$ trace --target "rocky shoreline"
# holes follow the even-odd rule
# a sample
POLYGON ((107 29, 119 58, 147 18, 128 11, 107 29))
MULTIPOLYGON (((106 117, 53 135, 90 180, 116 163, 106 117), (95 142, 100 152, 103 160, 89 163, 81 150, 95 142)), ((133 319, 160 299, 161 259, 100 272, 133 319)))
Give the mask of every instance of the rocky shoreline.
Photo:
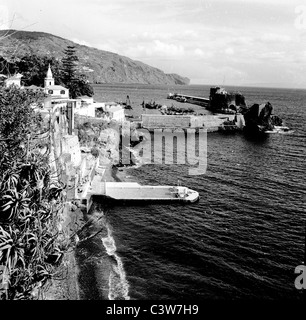
MULTIPOLYGON (((43 300, 81 300, 82 292, 79 281, 80 268, 79 267, 76 255, 77 248, 75 247, 65 254, 63 262, 64 269, 59 279, 53 279, 48 290, 43 295, 43 300)), ((68 229, 69 235, 72 235, 78 231, 77 228, 84 223, 85 214, 80 207, 78 207, 71 203, 67 203, 63 216, 62 228, 67 228, 66 222, 69 221, 72 228, 68 229)), ((128 171, 130 167, 123 167, 119 168, 109 163, 104 173, 103 178, 108 182, 124 182, 133 181, 133 177, 128 175, 128 171)))

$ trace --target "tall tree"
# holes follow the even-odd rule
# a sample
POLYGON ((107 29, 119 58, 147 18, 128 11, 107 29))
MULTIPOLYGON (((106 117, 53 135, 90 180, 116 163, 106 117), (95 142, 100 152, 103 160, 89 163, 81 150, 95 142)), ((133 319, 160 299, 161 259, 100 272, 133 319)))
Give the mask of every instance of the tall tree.
POLYGON ((69 88, 71 98, 75 99, 79 96, 84 95, 93 96, 94 93, 92 88, 88 82, 86 76, 78 72, 77 67, 77 63, 79 60, 76 54, 75 46, 68 46, 64 53, 66 54, 62 60, 62 80, 65 86, 69 88))
POLYGON ((79 60, 76 54, 76 51, 74 46, 69 46, 65 49, 64 53, 65 55, 62 61, 63 66, 62 67, 63 74, 62 77, 65 84, 69 86, 75 79, 76 75, 77 63, 79 60))

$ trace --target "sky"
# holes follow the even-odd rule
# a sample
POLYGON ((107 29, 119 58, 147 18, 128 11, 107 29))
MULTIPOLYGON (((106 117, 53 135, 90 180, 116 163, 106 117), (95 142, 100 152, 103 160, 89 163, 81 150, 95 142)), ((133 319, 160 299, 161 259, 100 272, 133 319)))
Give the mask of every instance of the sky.
POLYGON ((300 0, 49 0, 0 0, 0 29, 10 28, 21 30, 47 32, 82 44, 117 53, 143 62, 160 69, 167 73, 176 73, 191 79, 191 84, 227 85, 302 88, 306 88, 306 0, 300 0))

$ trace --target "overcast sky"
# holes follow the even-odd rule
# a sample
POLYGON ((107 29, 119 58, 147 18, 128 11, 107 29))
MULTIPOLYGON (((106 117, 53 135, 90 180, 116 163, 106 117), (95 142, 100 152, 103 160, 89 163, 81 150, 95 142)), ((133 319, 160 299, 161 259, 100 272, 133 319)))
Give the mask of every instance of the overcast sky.
POLYGON ((192 84, 231 85, 240 85, 306 88, 306 0, 85 0, 0 0, 0 23, 2 29, 8 28, 48 32, 80 43, 127 56, 161 69, 167 73, 176 73, 190 78, 192 84))

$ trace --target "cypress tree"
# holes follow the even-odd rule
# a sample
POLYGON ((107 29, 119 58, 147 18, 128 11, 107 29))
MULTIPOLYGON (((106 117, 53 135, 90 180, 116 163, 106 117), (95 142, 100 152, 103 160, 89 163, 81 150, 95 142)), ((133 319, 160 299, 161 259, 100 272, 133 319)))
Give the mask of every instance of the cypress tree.
POLYGON ((63 68, 63 79, 64 83, 68 86, 72 85, 72 84, 76 77, 76 69, 77 63, 79 60, 76 54, 76 51, 74 46, 69 46, 65 49, 64 53, 65 55, 62 60, 63 68))
POLYGON ((92 88, 88 82, 85 75, 78 72, 77 67, 77 63, 79 60, 76 54, 75 46, 68 46, 66 50, 64 51, 65 55, 62 61, 62 81, 65 86, 69 89, 70 93, 70 97, 74 99, 79 96, 84 95, 93 96, 94 93, 92 88))

